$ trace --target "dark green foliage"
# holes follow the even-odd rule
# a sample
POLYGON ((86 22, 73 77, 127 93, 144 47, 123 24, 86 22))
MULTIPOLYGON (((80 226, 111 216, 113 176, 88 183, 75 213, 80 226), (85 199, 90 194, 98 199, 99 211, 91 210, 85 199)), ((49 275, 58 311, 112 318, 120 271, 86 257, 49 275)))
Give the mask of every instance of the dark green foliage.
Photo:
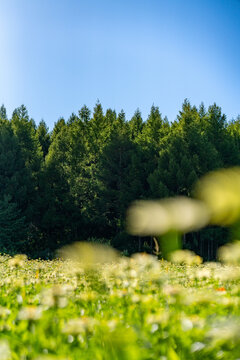
POLYGON ((5 120, 0 120, 0 251, 12 253, 25 250, 27 242, 27 225, 25 219, 24 213, 26 213, 27 205, 28 185, 30 181, 30 176, 29 172, 25 167, 23 158, 17 137, 14 134, 9 123, 5 120))
POLYGON ((227 124, 225 115, 221 113, 221 108, 215 104, 209 107, 208 112, 206 116, 205 123, 206 125, 205 132, 207 136, 210 141, 215 147, 219 154, 221 160, 224 167, 228 166, 237 165, 239 164, 239 154, 237 151, 236 146, 234 140, 231 136, 227 130, 227 124))
MULTIPOLYGON (((38 126, 29 117, 26 107, 22 105, 13 112, 12 118, 8 120, 4 104, 0 109, 0 251, 17 252, 25 252, 32 256, 43 256, 48 257, 58 248, 73 241, 91 239, 104 239, 120 250, 130 253, 145 249, 152 251, 151 238, 142 240, 130 236, 126 233, 125 224, 126 211, 130 203, 136 199, 160 198, 178 195, 191 196, 192 185, 205 173, 218 168, 236 165, 240 165, 240 117, 228 124, 221 108, 214 104, 206 110, 202 103, 198 109, 185 100, 176 121, 169 123, 167 119, 162 117, 158 107, 152 105, 148 119, 144 122, 138 108, 129 122, 123 110, 117 115, 113 109, 104 110, 98 101, 92 113, 84 104, 77 114, 72 114, 67 122, 61 117, 56 123, 53 130, 50 134, 43 119, 38 126)), ((209 228, 197 233, 192 233, 185 236, 185 246, 193 249, 207 259, 212 259, 220 242, 229 240, 223 229, 209 228)))
POLYGON ((129 123, 130 133, 131 138, 133 141, 137 141, 141 136, 144 124, 139 109, 137 109, 134 115, 130 121, 129 123))
POLYGON ((145 124, 144 125, 142 132, 142 138, 147 144, 151 145, 154 149, 158 150, 160 149, 160 145, 163 138, 168 132, 170 126, 169 126, 167 118, 162 119, 162 116, 160 112, 158 107, 153 106, 151 107, 151 111, 149 116, 145 124))
POLYGON ((0 199, 2 199, 6 196, 10 197, 14 202, 18 203, 21 208, 25 211, 27 204, 27 187, 30 181, 30 175, 28 170, 24 164, 24 160, 19 143, 17 138, 14 134, 9 123, 6 121, 0 121, 0 199))
POLYGON ((17 204, 10 201, 10 197, 5 196, 3 200, 0 200, 0 249, 1 253, 6 252, 13 254, 17 252, 23 252, 26 250, 27 236, 27 227, 25 221, 25 217, 21 213, 17 206, 17 204))
POLYGON ((195 107, 192 107, 186 99, 179 114, 178 121, 173 123, 169 132, 162 139, 157 166, 149 177, 149 181, 152 191, 156 191, 155 197, 170 195, 190 195, 192 186, 200 176, 211 170, 222 166, 221 156, 216 148, 214 143, 206 133, 203 121, 195 107), (160 184, 160 192, 157 184, 160 184))
POLYGON ((55 133, 47 156, 42 174, 41 183, 42 194, 41 199, 43 200, 41 205, 42 213, 42 217, 40 225, 43 233, 46 244, 41 245, 46 246, 52 250, 74 239, 73 234, 75 230, 72 220, 74 218, 76 209, 75 203, 71 191, 71 175, 73 175, 71 168, 71 155, 69 154, 71 150, 71 145, 69 137, 68 126, 62 120, 57 123, 58 129, 55 133))
POLYGON ((120 230, 123 230, 124 226, 126 209, 134 199, 141 197, 143 188, 142 183, 144 178, 141 173, 142 169, 141 164, 140 154, 138 154, 138 147, 127 138, 121 134, 117 136, 114 136, 109 144, 104 149, 100 159, 98 174, 99 185, 98 200, 100 213, 107 221, 112 231, 111 232, 112 236, 120 230))
POLYGON ((44 158, 48 153, 51 141, 50 135, 48 131, 48 128, 44 120, 41 120, 37 128, 37 135, 41 148, 44 158))

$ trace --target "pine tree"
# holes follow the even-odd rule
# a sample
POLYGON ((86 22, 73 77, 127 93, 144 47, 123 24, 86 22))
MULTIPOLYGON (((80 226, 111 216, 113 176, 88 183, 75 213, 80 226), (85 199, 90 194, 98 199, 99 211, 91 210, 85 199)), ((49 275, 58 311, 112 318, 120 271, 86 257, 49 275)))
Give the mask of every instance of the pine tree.
POLYGON ((214 104, 208 108, 208 112, 205 118, 205 124, 204 129, 207 136, 209 140, 214 146, 219 154, 222 162, 221 166, 229 166, 238 165, 239 161, 239 155, 237 154, 237 150, 235 146, 234 140, 228 132, 227 129, 227 123, 225 114, 222 115, 221 108, 214 104))
POLYGON ((154 104, 151 108, 151 110, 145 125, 143 129, 143 133, 142 138, 144 141, 152 146, 154 150, 159 151, 162 138, 164 138, 167 134, 170 128, 167 118, 163 119, 158 107, 155 107, 154 104))
POLYGON ((39 141, 44 158, 45 158, 48 153, 49 147, 51 142, 51 138, 49 132, 48 132, 49 130, 44 120, 41 120, 37 128, 37 136, 39 141))
POLYGON ((0 108, 0 119, 5 120, 7 120, 7 114, 5 106, 2 104, 0 108))
POLYGON ((25 166, 24 160, 20 146, 17 138, 14 134, 8 121, 3 121, 5 122, 0 122, 0 199, 2 199, 6 196, 10 196, 13 201, 19 204, 19 205, 23 212, 26 209, 28 200, 27 201, 28 193, 27 189, 30 182, 30 172, 25 166))
POLYGON ((29 175, 29 181, 25 183, 26 189, 26 195, 25 200, 26 204, 23 213, 26 218, 26 222, 29 227, 29 231, 28 236, 31 241, 29 241, 29 251, 37 250, 38 246, 39 229, 41 216, 41 201, 39 189, 43 162, 43 154, 37 132, 37 128, 34 120, 29 117, 26 107, 23 105, 14 110, 10 123, 14 133, 18 141, 25 167, 29 175))
POLYGON ((134 115, 130 121, 129 123, 130 133, 131 139, 134 141, 138 141, 138 140, 141 136, 144 125, 140 110, 138 109, 137 109, 134 114, 134 115))
POLYGON ((33 120, 29 118, 28 113, 26 107, 23 105, 15 110, 14 109, 13 115, 11 121, 11 125, 13 129, 14 133, 18 139, 25 162, 26 167, 31 171, 33 179, 36 180, 37 174, 40 169, 42 161, 42 153, 36 129, 36 126, 33 120))
POLYGON ((25 167, 24 160, 18 140, 14 134, 8 121, 0 121, 0 251, 15 252, 24 252, 27 248, 27 224, 25 220, 25 215, 28 204, 28 186, 31 180, 29 170, 25 167))

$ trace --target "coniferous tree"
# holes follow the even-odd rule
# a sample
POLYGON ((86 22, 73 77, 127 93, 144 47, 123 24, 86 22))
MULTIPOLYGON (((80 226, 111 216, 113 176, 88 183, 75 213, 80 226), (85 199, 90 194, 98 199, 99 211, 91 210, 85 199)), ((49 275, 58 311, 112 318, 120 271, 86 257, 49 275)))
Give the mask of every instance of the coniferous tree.
POLYGON ((158 107, 155 107, 154 104, 151 108, 151 110, 145 125, 143 129, 143 133, 142 137, 145 142, 152 146, 155 150, 159 151, 162 138, 168 133, 170 126, 166 117, 163 119, 158 107))
MULTIPOLYGON (((233 141, 235 146, 236 151, 239 157, 240 155, 240 115, 238 115, 238 117, 234 120, 230 121, 230 122, 227 127, 228 134, 229 134, 233 141)), ((240 162, 240 157, 238 163, 239 164, 240 162)))
POLYGON ((222 114, 221 109, 215 104, 209 107, 208 112, 205 118, 205 132, 207 135, 209 140, 215 147, 221 159, 221 167, 237 165, 239 161, 239 156, 236 151, 235 144, 233 139, 227 130, 227 123, 225 114, 222 114))
POLYGON ((41 120, 37 128, 37 135, 41 148, 44 158, 45 158, 48 153, 49 147, 51 142, 51 138, 49 132, 49 130, 44 120, 41 120))
POLYGON ((189 101, 185 100, 182 109, 179 114, 177 120, 172 124, 170 133, 163 138, 157 167, 149 177, 149 182, 152 187, 152 191, 157 191, 156 195, 160 196, 162 191, 162 196, 171 195, 190 195, 192 186, 200 176, 222 164, 221 159, 214 145, 210 140, 208 136, 203 130, 203 123, 196 107, 191 107, 189 101), (161 184, 157 188, 157 181, 161 184))
POLYGON ((24 164, 24 160, 18 140, 11 128, 10 123, 6 120, 0 120, 0 251, 6 250, 12 253, 21 250, 20 244, 24 245, 22 251, 27 249, 27 233, 25 215, 28 203, 28 185, 31 180, 29 171, 24 164))
POLYGON ((49 248, 54 249, 72 240, 72 228, 71 226, 72 214, 74 214, 74 202, 70 190, 70 186, 71 168, 69 160, 69 149, 71 145, 69 134, 69 126, 61 119, 56 125, 53 132, 54 133, 47 157, 46 158, 46 165, 44 169, 45 186, 44 191, 46 197, 45 206, 45 210, 42 219, 42 227, 44 232, 49 239, 49 248))
MULTIPOLYGON (((202 103, 198 109, 185 100, 176 121, 170 124, 167 119, 162 117, 158 107, 152 106, 148 119, 144 122, 138 109, 128 123, 123 110, 118 114, 109 108, 104 114, 101 104, 97 102, 92 115, 90 110, 84 105, 77 114, 72 114, 67 122, 62 118, 57 121, 50 135, 44 120, 37 125, 29 117, 25 106, 20 107, 14 111, 12 119, 8 121, 5 106, 0 107, 0 236, 0 248, 10 252, 19 251, 38 256, 45 256, 64 244, 76 240, 85 240, 90 237, 103 237, 111 240, 113 245, 122 250, 127 249, 131 252, 136 250, 133 239, 128 237, 125 231, 125 217, 126 209, 133 200, 181 195, 191 196, 191 188, 195 181, 207 172, 225 166, 238 165, 240 160, 240 122, 238 118, 228 124, 225 116, 216 104, 210 106, 207 111, 202 103)), ((210 239, 218 245, 223 231, 212 227, 196 234, 188 234, 187 239, 196 245, 196 250, 205 254, 210 239), (197 236, 200 247, 193 241, 197 236)))
POLYGON ((18 141, 24 161, 24 165, 28 172, 30 177, 29 181, 26 183, 27 195, 25 199, 26 203, 26 206, 24 210, 24 214, 26 217, 26 221, 29 227, 29 236, 31 239, 30 251, 38 248, 38 227, 40 223, 41 214, 39 207, 41 200, 39 197, 39 180, 41 175, 43 160, 43 155, 37 133, 35 122, 29 118, 26 107, 23 105, 14 110, 11 121, 11 126, 16 137, 17 137, 18 141))
POLYGON ((21 209, 25 211, 27 205, 28 187, 30 180, 30 174, 29 170, 25 167, 23 155, 22 154, 20 145, 17 138, 14 134, 8 121, 0 121, 0 198, 4 198, 6 196, 11 197, 14 202, 18 203, 21 209))
POLYGON ((138 109, 137 109, 134 114, 134 115, 130 121, 129 123, 130 135, 132 140, 137 142, 138 140, 141 136, 143 129, 144 125, 140 110, 138 109))
POLYGON ((2 104, 0 108, 0 119, 5 120, 7 120, 7 114, 5 106, 2 104))

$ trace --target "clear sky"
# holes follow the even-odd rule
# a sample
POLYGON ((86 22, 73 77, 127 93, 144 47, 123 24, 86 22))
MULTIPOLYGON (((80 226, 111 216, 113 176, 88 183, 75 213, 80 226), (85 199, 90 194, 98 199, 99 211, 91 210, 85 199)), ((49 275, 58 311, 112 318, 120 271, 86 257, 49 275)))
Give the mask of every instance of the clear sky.
POLYGON ((51 129, 60 116, 68 118, 72 112, 76 113, 85 104, 92 110, 98 98, 102 104, 105 111, 109 106, 118 112, 122 109, 126 111, 127 120, 131 118, 138 106, 145 120, 152 104, 157 105, 164 116, 174 121, 185 97, 193 104, 198 105, 203 101, 206 107, 215 102, 220 106, 229 120, 240 114, 240 0, 234 0, 85 0, 0 0, 0 102, 5 104, 9 117, 15 107, 25 104, 31 117, 38 123, 43 118, 51 129))

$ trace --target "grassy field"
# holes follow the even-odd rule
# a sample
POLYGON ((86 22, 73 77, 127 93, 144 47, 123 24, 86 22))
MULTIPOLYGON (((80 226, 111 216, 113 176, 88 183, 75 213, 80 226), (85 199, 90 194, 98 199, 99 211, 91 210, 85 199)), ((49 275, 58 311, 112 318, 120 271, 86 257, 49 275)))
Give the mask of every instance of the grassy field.
POLYGON ((140 253, 131 258, 117 257, 110 249, 107 253, 98 249, 91 250, 87 259, 84 254, 85 263, 78 254, 79 249, 74 248, 75 259, 69 260, 42 261, 38 260, 28 260, 23 256, 10 257, 3 255, 0 258, 1 285, 0 290, 0 360, 17 359, 51 360, 81 359, 98 360, 109 359, 113 360, 156 359, 164 360, 193 359, 240 359, 240 268, 236 265, 222 265, 218 263, 200 264, 200 259, 187 252, 177 252, 173 263, 159 260, 155 257, 140 253))

